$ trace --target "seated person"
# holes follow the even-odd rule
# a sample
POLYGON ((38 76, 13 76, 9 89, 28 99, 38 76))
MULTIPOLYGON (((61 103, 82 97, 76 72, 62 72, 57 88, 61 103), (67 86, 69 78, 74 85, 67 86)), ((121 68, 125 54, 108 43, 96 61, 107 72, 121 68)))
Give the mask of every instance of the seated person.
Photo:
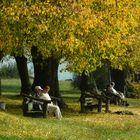
POLYGON ((110 85, 107 85, 106 94, 107 92, 108 96, 110 96, 112 101, 114 102, 118 102, 116 103, 119 104, 121 103, 127 106, 128 106, 128 104, 125 97, 123 93, 121 92, 116 91, 114 87, 115 85, 115 83, 113 82, 111 82, 110 85))
POLYGON ((119 97, 124 100, 125 99, 125 95, 124 97, 123 93, 116 91, 114 87, 115 85, 114 81, 113 83, 112 81, 110 84, 110 90, 112 93, 113 94, 119 97))
POLYGON ((103 92, 104 95, 108 97, 110 97, 110 101, 111 103, 115 103, 116 97, 117 96, 113 94, 111 88, 110 84, 109 83, 106 87, 106 88, 103 92))
MULTIPOLYGON (((40 99, 51 100, 51 96, 50 98, 49 93, 50 88, 51 87, 47 86, 43 89, 39 86, 36 86, 35 88, 37 92, 37 95, 40 99)), ((52 101, 51 103, 48 103, 48 105, 47 109, 50 113, 51 112, 55 113, 55 116, 59 119, 61 120, 62 118, 61 112, 59 106, 58 105, 54 105, 52 101)))

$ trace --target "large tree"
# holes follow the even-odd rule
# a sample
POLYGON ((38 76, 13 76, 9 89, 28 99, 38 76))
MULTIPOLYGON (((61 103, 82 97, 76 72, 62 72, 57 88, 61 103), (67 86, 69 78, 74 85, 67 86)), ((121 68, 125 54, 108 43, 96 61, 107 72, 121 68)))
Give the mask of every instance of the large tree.
POLYGON ((39 54, 41 54, 42 59, 52 58, 54 60, 58 61, 62 59, 68 62, 67 69, 73 71, 82 73, 83 71, 88 72, 95 70, 97 67, 101 66, 104 60, 110 61, 112 67, 122 69, 127 66, 133 66, 135 61, 134 61, 137 56, 134 50, 138 49, 138 42, 134 46, 133 44, 136 38, 136 34, 138 34, 139 22, 140 0, 131 1, 131 0, 120 1, 116 0, 105 1, 99 0, 79 0, 81 1, 73 0, 32 0, 23 2, 22 0, 14 1, 9 2, 4 2, 0 5, 1 9, 0 13, 1 21, 0 32, 1 30, 0 39, 0 46, 2 51, 7 52, 16 51, 23 46, 25 53, 31 50, 35 45, 39 54), (130 51, 131 49, 131 54, 135 53, 131 62, 128 60, 128 56, 130 56, 130 51))

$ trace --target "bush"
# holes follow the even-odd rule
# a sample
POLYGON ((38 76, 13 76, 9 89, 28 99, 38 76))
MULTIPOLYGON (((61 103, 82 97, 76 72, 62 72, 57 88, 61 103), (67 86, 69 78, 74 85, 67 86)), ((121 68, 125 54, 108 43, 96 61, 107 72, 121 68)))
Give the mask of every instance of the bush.
POLYGON ((134 83, 132 84, 134 92, 138 93, 139 95, 140 93, 140 83, 134 83))
POLYGON ((136 83, 131 83, 130 82, 128 91, 127 96, 129 98, 140 98, 140 83, 138 83, 134 82, 136 83), (131 87, 131 88, 130 89, 130 87, 131 87))

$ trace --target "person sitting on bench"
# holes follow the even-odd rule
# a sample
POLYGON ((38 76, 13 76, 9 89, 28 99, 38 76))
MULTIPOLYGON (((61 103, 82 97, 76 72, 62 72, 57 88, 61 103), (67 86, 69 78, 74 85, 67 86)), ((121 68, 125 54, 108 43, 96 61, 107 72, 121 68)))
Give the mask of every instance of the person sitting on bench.
POLYGON ((125 105, 128 106, 129 104, 127 102, 125 97, 123 93, 121 92, 116 91, 114 87, 115 85, 115 83, 113 82, 111 82, 110 85, 107 85, 107 90, 106 90, 109 96, 114 100, 115 98, 117 105, 118 104, 120 104, 120 103, 125 105), (116 100, 115 97, 116 98, 118 99, 116 100))
MULTIPOLYGON (((39 86, 36 86, 35 89, 37 91, 37 95, 40 99, 51 100, 51 96, 50 98, 49 93, 50 88, 51 87, 47 86, 43 89, 39 86)), ((57 118, 57 119, 61 120, 62 119, 62 115, 60 109, 58 105, 53 104, 53 102, 49 103, 48 104, 47 111, 50 112, 54 113, 57 118)))

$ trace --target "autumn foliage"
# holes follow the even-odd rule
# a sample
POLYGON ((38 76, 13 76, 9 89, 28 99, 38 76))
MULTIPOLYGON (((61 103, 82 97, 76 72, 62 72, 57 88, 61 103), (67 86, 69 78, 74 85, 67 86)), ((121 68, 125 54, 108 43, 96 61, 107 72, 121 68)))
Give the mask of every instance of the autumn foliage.
POLYGON ((140 0, 104 0, 106 1, 98 0, 31 0, 25 1, 21 0, 13 1, 1 2, 0 7, 0 50, 5 54, 13 52, 17 54, 26 54, 30 55, 30 49, 35 46, 38 47, 38 51, 40 51, 45 58, 50 56, 60 60, 66 61, 68 62, 67 69, 72 71, 81 72, 84 70, 89 71, 93 71, 105 61, 111 62, 112 67, 122 69, 125 67, 130 67, 139 72, 140 68, 135 64, 140 63, 139 58, 139 53, 140 51, 139 46, 140 42, 138 41, 140 36, 139 34, 140 8, 140 0))

